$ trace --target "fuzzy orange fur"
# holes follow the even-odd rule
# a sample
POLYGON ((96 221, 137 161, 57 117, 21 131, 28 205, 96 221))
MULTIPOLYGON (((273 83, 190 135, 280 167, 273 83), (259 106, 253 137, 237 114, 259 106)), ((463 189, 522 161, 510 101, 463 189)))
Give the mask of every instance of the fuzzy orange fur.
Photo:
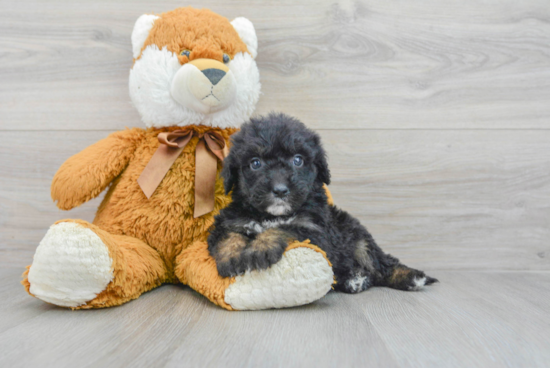
MULTIPOLYGON (((230 196, 225 194, 222 179, 218 176, 222 165, 218 162, 218 174, 215 186, 215 210, 198 218, 193 217, 194 201, 195 151, 199 137, 192 138, 170 169, 151 198, 147 199, 136 181, 160 144, 157 139, 158 133, 182 129, 180 126, 160 129, 129 129, 114 133, 92 145, 67 160, 53 177, 51 196, 61 210, 70 210, 97 196, 109 187, 92 224, 82 220, 67 219, 59 222, 74 222, 95 232, 106 246, 113 261, 113 280, 106 289, 89 302, 74 309, 99 308, 120 305, 163 283, 183 282, 225 309, 232 309, 224 300, 224 292, 235 279, 219 277, 214 259, 209 254, 206 242, 208 228, 213 224, 215 215, 231 201, 230 196)), ((190 57, 178 56, 182 64, 194 59, 207 58, 222 61, 224 52, 232 57, 239 52, 248 52, 247 48, 227 19, 205 9, 181 8, 161 15, 151 30, 143 48, 155 44, 160 50, 164 47, 179 55, 182 50, 192 50, 190 57)), ((237 129, 223 129, 189 125, 198 135, 210 130, 217 130, 227 140, 237 129)), ((30 285, 28 279, 29 266, 23 275, 22 283, 30 295, 30 285)), ((292 244, 289 249, 299 246, 309 247, 327 256, 318 248, 306 242, 292 244)))
MULTIPOLYGON (((198 137, 193 137, 171 168, 151 198, 147 199, 137 184, 137 179, 159 145, 157 137, 160 132, 176 130, 180 127, 158 129, 129 129, 112 134, 71 157, 60 167, 52 182, 52 196, 60 209, 69 210, 100 194, 111 183, 92 224, 82 220, 63 220, 77 223, 95 232, 107 246, 113 262, 114 279, 103 292, 90 302, 75 309, 99 308, 122 304, 165 282, 183 282, 226 309, 232 308, 223 301, 224 291, 233 280, 221 278, 218 274, 215 263, 206 247, 207 230, 213 224, 215 215, 230 202, 230 197, 224 193, 223 180, 218 176, 215 188, 215 208, 213 212, 197 218, 193 218, 195 153, 198 137)), ((237 129, 213 129, 220 133, 226 141, 237 129)), ((214 128, 202 126, 189 126, 199 134, 214 128)), ((30 294, 30 287, 27 279, 28 269, 24 275, 23 283, 30 294)), ((323 253, 316 246, 309 247, 323 253)), ((218 166, 218 175, 221 168, 221 162, 218 166)))
POLYGON ((196 9, 188 7, 174 10, 160 15, 160 19, 155 22, 142 49, 154 44, 160 49, 164 47, 178 56, 182 50, 191 50, 190 57, 179 55, 179 61, 183 64, 191 60, 203 58, 212 59, 223 62, 223 53, 227 54, 232 58, 238 52, 248 52, 246 45, 240 38, 238 34, 227 19, 207 9, 196 9))

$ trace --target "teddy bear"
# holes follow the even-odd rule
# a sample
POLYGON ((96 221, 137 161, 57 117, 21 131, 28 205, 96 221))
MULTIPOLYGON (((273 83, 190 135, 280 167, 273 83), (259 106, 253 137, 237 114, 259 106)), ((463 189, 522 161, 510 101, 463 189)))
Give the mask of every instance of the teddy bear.
POLYGON ((71 210, 108 189, 92 223, 77 219, 60 220, 51 226, 37 247, 32 263, 24 273, 22 283, 29 294, 54 305, 76 309, 100 308, 121 305, 164 283, 181 283, 189 286, 216 304, 228 310, 247 310, 289 307, 310 303, 324 296, 331 288, 334 279, 331 265, 323 251, 307 241, 290 243, 280 262, 265 270, 253 271, 231 278, 222 278, 218 274, 215 262, 208 251, 206 240, 215 215, 231 202, 231 194, 224 194, 223 181, 219 175, 229 144, 229 138, 252 114, 260 94, 259 72, 256 64, 257 40, 253 24, 242 16, 231 21, 209 10, 186 7, 156 15, 141 15, 135 24, 131 37, 134 62, 129 75, 130 97, 147 129, 133 128, 113 133, 68 159, 54 176, 51 187, 51 196, 61 210, 71 210))

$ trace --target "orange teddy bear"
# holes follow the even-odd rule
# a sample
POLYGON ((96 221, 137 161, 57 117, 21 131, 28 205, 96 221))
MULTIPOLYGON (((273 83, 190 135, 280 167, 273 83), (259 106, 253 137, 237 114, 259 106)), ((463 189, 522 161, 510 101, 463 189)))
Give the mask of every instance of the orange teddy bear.
POLYGON ((257 53, 257 38, 252 23, 243 17, 230 21, 206 9, 181 8, 159 15, 143 15, 137 20, 132 35, 134 64, 130 72, 130 96, 148 129, 133 128, 114 133, 70 158, 60 168, 53 179, 51 194, 60 209, 69 210, 97 196, 109 187, 92 223, 74 219, 61 220, 52 225, 38 246, 32 263, 24 274, 23 284, 30 294, 46 302, 75 309, 99 308, 123 304, 164 283, 182 283, 188 285, 225 309, 258 309, 288 307, 305 304, 321 298, 331 289, 333 278, 331 267, 323 251, 307 242, 291 244, 280 262, 265 271, 251 271, 235 278, 221 278, 207 249, 206 238, 214 216, 232 199, 224 193, 222 179, 218 177, 230 135, 252 114, 260 94, 259 72, 254 59, 257 53))

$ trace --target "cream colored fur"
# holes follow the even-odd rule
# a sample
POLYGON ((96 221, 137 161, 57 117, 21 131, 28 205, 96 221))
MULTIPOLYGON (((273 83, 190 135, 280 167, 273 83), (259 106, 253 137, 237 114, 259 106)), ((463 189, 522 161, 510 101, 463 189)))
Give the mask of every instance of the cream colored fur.
POLYGON ((188 63, 179 68, 172 80, 170 93, 172 97, 182 106, 203 114, 208 114, 225 110, 233 103, 236 93, 237 82, 231 69, 217 84, 213 85, 203 72, 190 63, 188 63))
POLYGON ((138 18, 136 22, 131 36, 132 46, 132 50, 134 59, 138 57, 145 42, 153 25, 155 20, 159 18, 157 15, 144 14, 138 18))
POLYGON ((265 271, 248 271, 242 276, 237 276, 235 282, 229 286, 225 293, 225 302, 237 310, 256 310, 272 308, 282 308, 302 305, 310 303, 323 297, 331 288, 333 281, 333 270, 323 255, 309 248, 295 248, 286 252, 280 261, 265 271))
POLYGON ((63 222, 51 226, 47 233, 40 243, 35 253, 33 263, 28 276, 30 284, 30 292, 41 300, 54 304, 67 307, 76 307, 84 304, 88 301, 93 299, 106 288, 113 278, 112 263, 107 247, 93 231, 73 222, 63 222))

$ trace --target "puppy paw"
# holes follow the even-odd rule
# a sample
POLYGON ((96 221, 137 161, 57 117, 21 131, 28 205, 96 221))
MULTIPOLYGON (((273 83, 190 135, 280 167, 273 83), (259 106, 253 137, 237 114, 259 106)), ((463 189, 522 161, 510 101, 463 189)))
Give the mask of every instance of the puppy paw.
POLYGON ((217 262, 217 266, 218 274, 223 277, 233 277, 244 274, 247 269, 247 265, 240 260, 242 259, 234 258, 226 262, 217 262))
POLYGON ((407 286, 407 290, 412 291, 417 291, 421 289, 425 286, 431 285, 432 284, 438 282, 438 280, 429 276, 425 275, 425 272, 414 270, 418 272, 416 275, 412 275, 407 286))
POLYGON ((250 244, 246 249, 243 256, 244 261, 247 265, 249 270, 261 270, 266 269, 280 260, 288 243, 292 238, 285 232, 276 228, 272 228, 258 235, 250 244))
POLYGON ((277 247, 279 246, 266 250, 258 250, 251 248, 246 250, 243 256, 243 263, 246 270, 263 270, 268 268, 279 261, 281 259, 284 252, 284 247, 277 247))
POLYGON ((425 286, 430 285, 439 281, 432 277, 426 275, 423 271, 412 269, 402 265, 400 265, 393 270, 392 274, 389 279, 388 284, 389 287, 401 290, 412 291, 417 291, 421 289, 425 286))
POLYGON ((218 245, 213 251, 212 254, 215 260, 219 275, 223 277, 233 277, 243 273, 246 271, 246 265, 242 263, 243 254, 248 242, 246 237, 237 233, 229 233, 227 237, 222 241, 218 245))
POLYGON ((281 260, 283 253, 292 237, 283 231, 274 228, 261 233, 251 242, 247 245, 247 238, 241 234, 235 233, 230 233, 218 246, 213 252, 213 256, 216 262, 219 275, 223 277, 232 277, 243 274, 247 271, 260 270, 266 269, 281 260))

